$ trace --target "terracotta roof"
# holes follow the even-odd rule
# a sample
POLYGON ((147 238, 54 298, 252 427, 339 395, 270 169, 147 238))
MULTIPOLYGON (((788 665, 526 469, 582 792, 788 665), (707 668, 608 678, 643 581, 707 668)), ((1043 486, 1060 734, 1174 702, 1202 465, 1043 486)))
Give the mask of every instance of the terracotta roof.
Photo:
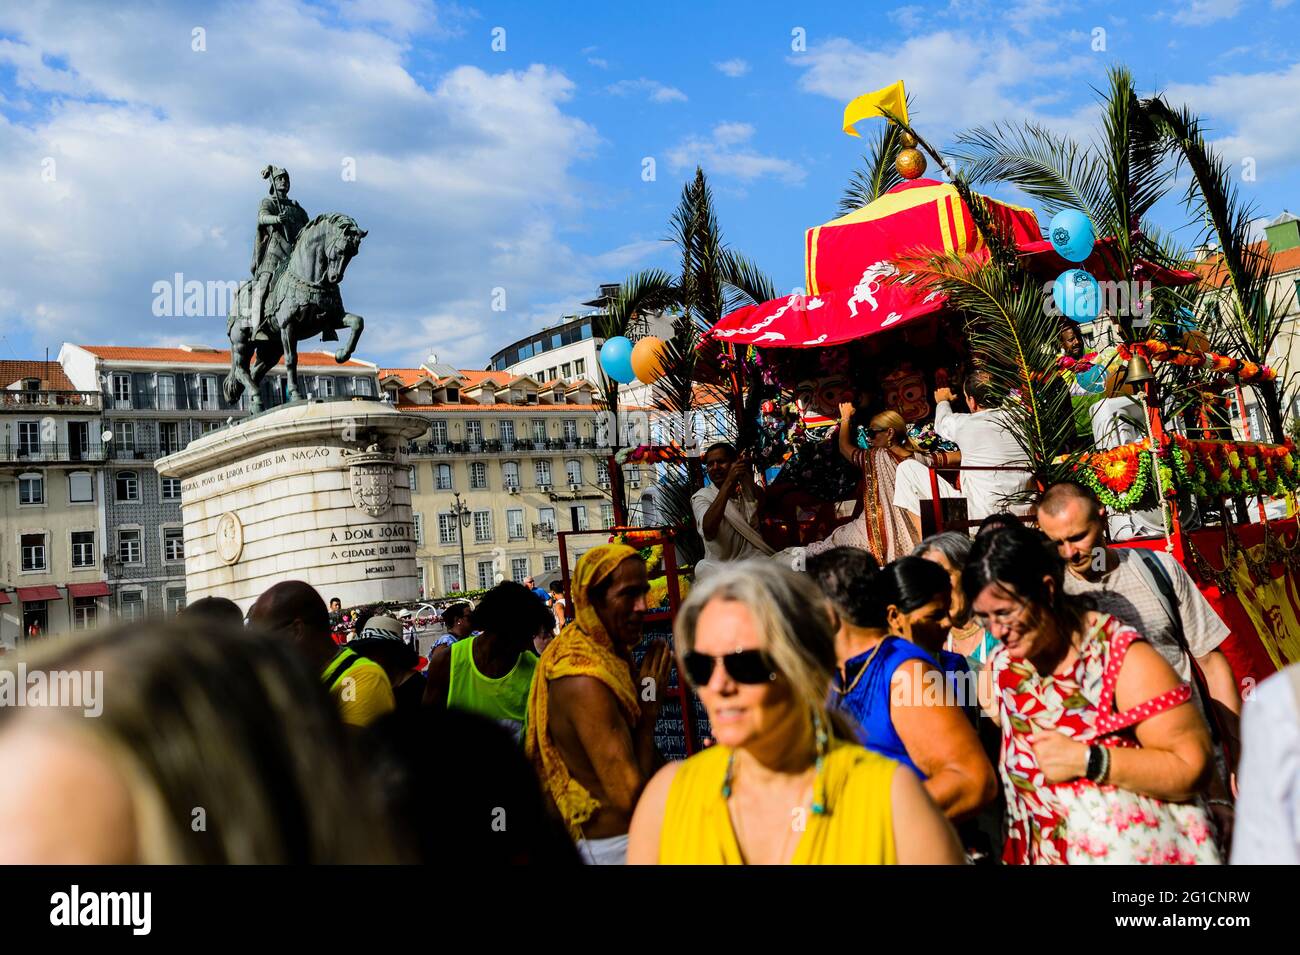
MULTIPOLYGON (((1273 259, 1273 275, 1279 275, 1300 269, 1300 246, 1298 246, 1275 253, 1273 259)), ((1204 279, 1213 283, 1217 283, 1219 275, 1222 270, 1222 260, 1220 255, 1213 255, 1205 260, 1194 264, 1193 269, 1204 279)), ((1250 251, 1267 252, 1267 242, 1262 241, 1249 246, 1250 251)))
MULTIPOLYGON (((79 345, 86 351, 102 359, 113 361, 130 361, 187 364, 215 364, 230 365, 230 350, 194 351, 179 348, 79 345)), ((370 371, 371 365, 352 359, 339 366, 330 354, 304 351, 298 354, 298 364, 305 366, 331 366, 370 371)))
POLYGON ((380 368, 377 375, 381 381, 395 377, 399 380, 404 388, 410 388, 429 377, 423 368, 380 368))
POLYGON ((32 378, 39 379, 41 390, 53 390, 76 391, 75 387, 65 374, 62 367, 57 361, 25 360, 0 360, 0 389, 6 388, 13 383, 32 378))

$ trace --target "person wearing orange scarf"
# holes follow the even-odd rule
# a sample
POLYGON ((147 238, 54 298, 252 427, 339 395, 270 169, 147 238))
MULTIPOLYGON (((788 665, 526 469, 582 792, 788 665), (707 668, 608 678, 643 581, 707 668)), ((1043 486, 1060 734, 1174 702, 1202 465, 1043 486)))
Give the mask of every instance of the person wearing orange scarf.
POLYGON ((540 657, 528 702, 526 751, 545 789, 587 862, 619 865, 625 860, 628 828, 640 791, 662 761, 654 746, 654 729, 672 655, 666 642, 655 642, 634 675, 630 651, 641 639, 649 587, 644 563, 634 549, 617 543, 594 547, 577 562, 571 588, 575 617, 547 647, 540 657))

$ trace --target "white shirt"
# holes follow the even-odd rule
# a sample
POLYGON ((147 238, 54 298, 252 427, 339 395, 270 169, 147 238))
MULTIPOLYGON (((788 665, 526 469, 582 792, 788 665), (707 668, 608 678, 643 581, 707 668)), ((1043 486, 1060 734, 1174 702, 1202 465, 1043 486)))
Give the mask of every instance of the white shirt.
POLYGON ((936 407, 935 430, 940 436, 957 444, 961 452, 961 467, 1018 467, 1022 470, 994 471, 960 471, 962 494, 966 498, 968 518, 977 522, 992 513, 1008 509, 1018 513, 1027 513, 1027 506, 1019 505, 1009 508, 1003 502, 1007 496, 1025 489, 1030 476, 1027 457, 1009 429, 1006 412, 1001 409, 989 409, 970 414, 953 413, 949 401, 940 401, 936 407))
MULTIPOLYGON (((713 540, 705 539, 703 528, 705 515, 718 495, 719 487, 709 484, 692 494, 691 502, 693 514, 705 546, 705 560, 700 564, 739 560, 766 555, 756 547, 732 526, 731 520, 747 523, 752 527, 757 503, 746 496, 742 487, 741 496, 728 499, 725 516, 719 523, 717 534, 713 540)), ((695 576, 699 576, 698 564, 695 576)))
MULTIPOLYGON (((1146 413, 1142 405, 1136 398, 1124 396, 1103 399, 1088 408, 1095 446, 1099 449, 1111 449, 1135 442, 1147 435, 1146 413)), ((1107 520, 1111 541, 1120 542, 1139 537, 1164 536, 1164 526, 1159 507, 1150 510, 1111 514, 1107 520)))
POLYGON ((1238 769, 1239 797, 1237 798, 1231 864, 1300 864, 1300 715, 1292 682, 1292 673, 1300 663, 1265 680, 1250 694, 1243 707, 1241 760, 1238 769))

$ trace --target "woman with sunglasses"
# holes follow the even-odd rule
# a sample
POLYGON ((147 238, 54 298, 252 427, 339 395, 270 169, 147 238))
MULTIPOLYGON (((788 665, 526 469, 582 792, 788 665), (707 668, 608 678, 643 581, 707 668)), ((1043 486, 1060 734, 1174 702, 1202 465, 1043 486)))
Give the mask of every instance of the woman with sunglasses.
POLYGON ((1053 545, 1037 532, 1017 526, 977 537, 962 580, 975 612, 1002 644, 990 660, 994 697, 984 703, 1002 730, 1001 769, 1007 803, 1007 838, 1002 859, 1011 864, 1217 864, 1220 860, 1208 814, 1200 796, 1210 775, 1211 745, 1207 727, 1190 701, 1190 688, 1138 632, 1063 591, 1064 565, 1053 545))
POLYGON ((646 864, 827 864, 960 863, 962 853, 953 833, 916 778, 893 761, 856 745, 851 726, 825 706, 836 660, 830 610, 809 580, 770 561, 749 560, 728 565, 693 591, 677 616, 674 635, 683 670, 707 709, 716 743, 688 760, 666 766, 648 784, 637 807, 629 836, 628 862, 646 864))

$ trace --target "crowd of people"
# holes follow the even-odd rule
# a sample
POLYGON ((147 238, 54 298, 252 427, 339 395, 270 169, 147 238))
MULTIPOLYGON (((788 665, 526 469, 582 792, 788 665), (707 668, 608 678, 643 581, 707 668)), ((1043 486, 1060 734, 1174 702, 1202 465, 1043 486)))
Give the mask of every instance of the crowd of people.
MULTIPOLYGON (((423 662, 393 617, 367 615, 339 645, 325 599, 301 580, 274 584, 245 613, 221 597, 196 601, 176 619, 119 627, 40 647, 20 660, 28 675, 102 672, 107 691, 99 719, 66 707, 0 707, 0 862, 269 862, 806 863, 1182 863, 1297 861, 1297 708, 1285 675, 1263 684, 1238 733, 1242 699, 1221 645, 1229 631, 1179 564, 1156 552, 1106 546, 1106 512, 1085 487, 1061 483, 1043 493, 1033 518, 993 512, 973 534, 935 534, 883 565, 866 546, 830 546, 795 570, 765 555, 717 556, 676 615, 673 644, 644 635, 648 574, 638 551, 616 542, 592 548, 577 563, 568 593, 508 581, 444 611, 445 632, 423 662), (656 725, 674 664, 708 711, 710 744, 684 761, 665 763, 656 747, 656 725), (440 809, 451 792, 458 808, 453 826, 440 809)), ((726 497, 698 503, 714 530, 728 521, 726 497)), ((719 488, 745 486, 724 454, 715 456, 719 488)))

